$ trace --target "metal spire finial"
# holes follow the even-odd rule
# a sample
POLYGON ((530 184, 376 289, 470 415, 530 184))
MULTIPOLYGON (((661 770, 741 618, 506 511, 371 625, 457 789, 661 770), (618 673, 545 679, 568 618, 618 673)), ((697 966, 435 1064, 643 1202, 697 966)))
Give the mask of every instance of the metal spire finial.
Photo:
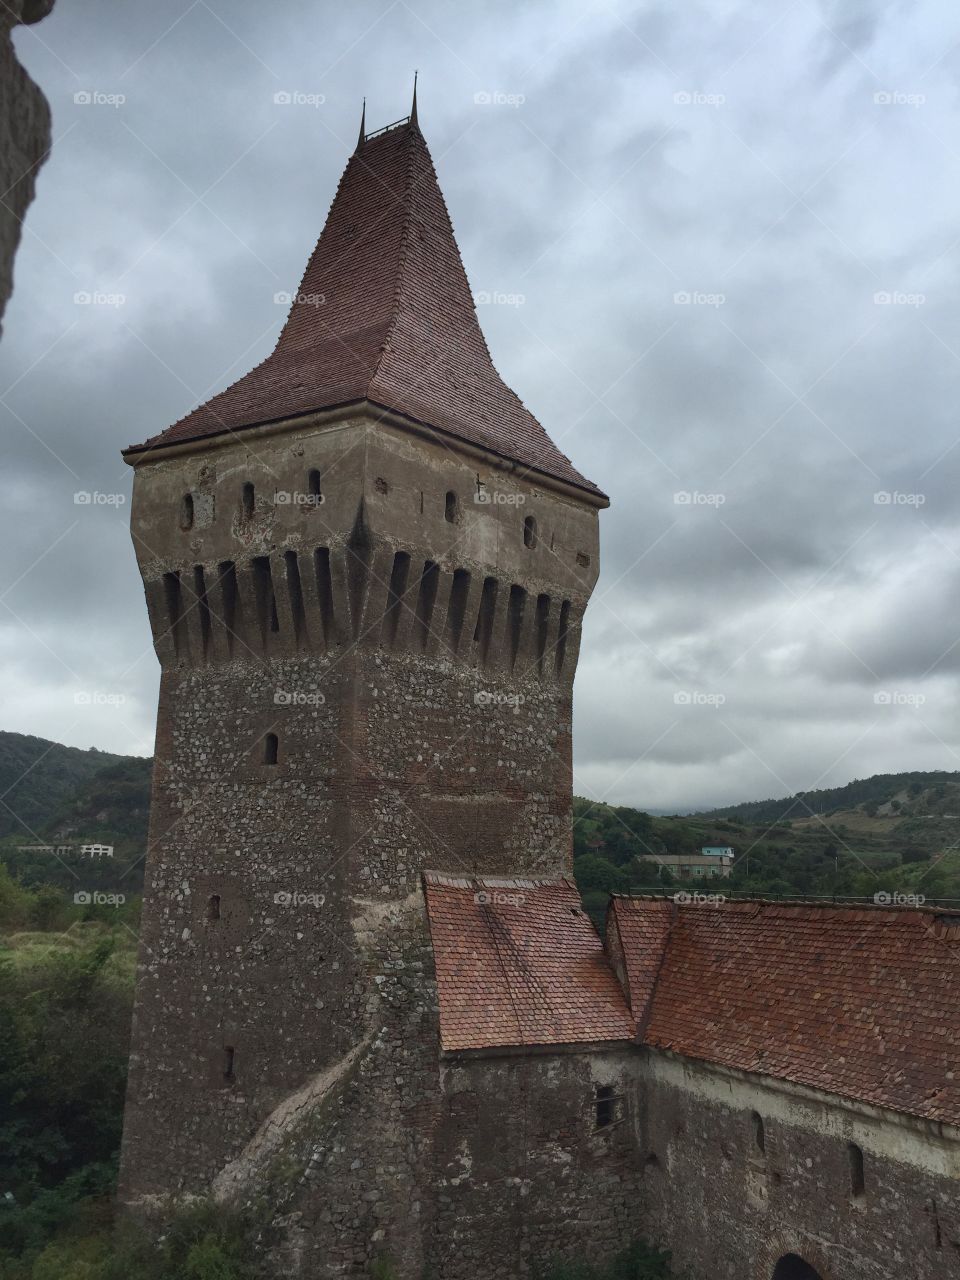
POLYGON ((365 96, 363 99, 362 112, 358 140, 356 150, 359 150, 365 140, 365 96))
POLYGON ((410 116, 410 123, 418 127, 417 94, 417 85, 418 71, 415 69, 412 106, 410 116))

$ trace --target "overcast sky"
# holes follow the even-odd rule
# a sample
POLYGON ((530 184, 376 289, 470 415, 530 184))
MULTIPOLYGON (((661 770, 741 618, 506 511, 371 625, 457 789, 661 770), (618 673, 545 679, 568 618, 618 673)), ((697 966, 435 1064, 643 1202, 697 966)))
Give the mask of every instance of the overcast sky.
POLYGON ((960 271, 960 13, 948 2, 650 3, 334 3, 172 0, 167 5, 60 0, 51 18, 14 36, 21 59, 52 102, 55 143, 29 214, 0 351, 0 405, 5 437, 1 728, 140 755, 151 753, 158 673, 127 525, 131 474, 119 450, 161 430, 269 354, 285 315, 273 294, 295 289, 356 136, 362 94, 372 129, 408 113, 413 68, 420 68, 420 114, 474 290, 512 298, 478 308, 498 368, 577 466, 612 496, 602 522, 602 575, 588 615, 576 688, 575 789, 587 796, 660 809, 756 799, 888 770, 960 768, 960 271), (124 502, 75 503, 76 492, 123 496, 124 502))

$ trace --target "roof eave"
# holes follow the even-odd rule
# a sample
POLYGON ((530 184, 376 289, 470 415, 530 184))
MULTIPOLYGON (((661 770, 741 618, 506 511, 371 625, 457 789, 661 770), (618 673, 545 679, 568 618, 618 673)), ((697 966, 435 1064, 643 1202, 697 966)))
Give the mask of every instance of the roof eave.
POLYGON ((540 1056, 634 1050, 638 1047, 635 1041, 627 1037, 612 1039, 598 1039, 552 1043, 524 1043, 477 1047, 449 1048, 441 1047, 441 1058, 446 1061, 485 1059, 495 1057, 540 1056))
POLYGON ((145 462, 160 461, 223 446, 230 438, 241 435, 246 439, 256 439, 267 433, 273 435, 296 429, 309 420, 335 422, 358 412, 367 411, 384 422, 430 437, 439 436, 459 452, 478 458, 498 468, 533 476, 537 483, 575 498, 598 509, 610 507, 609 497, 587 481, 581 485, 494 450, 466 441, 454 433, 417 419, 368 398, 359 398, 288 417, 261 420, 235 428, 227 427, 208 434, 171 442, 128 446, 122 453, 123 460, 135 468, 145 462))

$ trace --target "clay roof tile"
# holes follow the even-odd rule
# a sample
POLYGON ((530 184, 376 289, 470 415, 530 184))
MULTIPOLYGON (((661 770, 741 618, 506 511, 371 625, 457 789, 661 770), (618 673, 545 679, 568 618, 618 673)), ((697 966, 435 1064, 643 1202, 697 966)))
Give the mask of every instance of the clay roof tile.
POLYGON ((427 145, 414 120, 363 141, 347 163, 322 232, 273 353, 249 373, 160 434, 128 449, 126 454, 217 435, 364 401, 597 495, 601 492, 579 473, 495 370, 478 322, 473 299, 427 145))

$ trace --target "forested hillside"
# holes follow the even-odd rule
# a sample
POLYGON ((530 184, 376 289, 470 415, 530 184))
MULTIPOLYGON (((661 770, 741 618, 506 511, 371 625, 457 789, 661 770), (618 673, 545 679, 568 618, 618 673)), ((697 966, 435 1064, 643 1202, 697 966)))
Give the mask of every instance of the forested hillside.
POLYGON ((47 827, 82 785, 107 766, 121 762, 127 758, 93 749, 85 750, 69 747, 37 737, 0 731, 0 796, 4 797, 0 809, 0 838, 11 833, 26 837, 47 827))

